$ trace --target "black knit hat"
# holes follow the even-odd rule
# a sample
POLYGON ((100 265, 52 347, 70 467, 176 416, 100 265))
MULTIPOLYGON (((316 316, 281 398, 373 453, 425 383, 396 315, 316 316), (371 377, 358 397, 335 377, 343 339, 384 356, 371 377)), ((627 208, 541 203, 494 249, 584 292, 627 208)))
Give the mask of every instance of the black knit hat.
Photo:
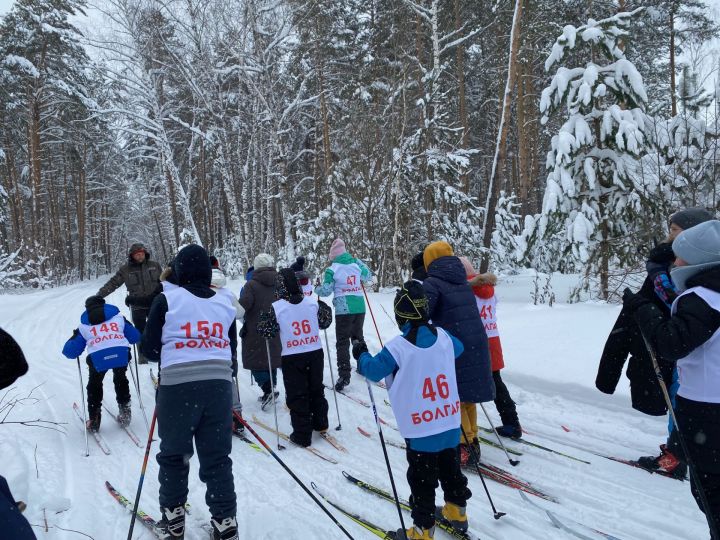
POLYGON ((713 219, 713 215, 705 209, 700 207, 691 207, 676 212, 670 216, 669 220, 670 224, 675 224, 684 230, 689 229, 699 224, 713 219))
POLYGON ((295 272, 300 272, 304 271, 304 266, 306 261, 305 257, 301 256, 300 256, 298 257, 297 257, 295 262, 290 265, 290 269, 294 271, 295 272))
POLYGON ((284 268, 279 270, 276 279, 275 294, 277 298, 287 300, 294 304, 300 303, 304 296, 297 279, 295 272, 289 268, 284 268))
POLYGON ((424 324, 429 320, 428 305, 428 301, 422 285, 416 281, 411 280, 404 283, 401 289, 397 290, 393 305, 397 324, 402 327, 407 321, 413 324, 424 324))
POLYGON ((411 266, 412 270, 415 270, 420 268, 424 268, 423 251, 421 251, 415 255, 411 260, 411 266))
POLYGON ((88 309, 98 306, 102 306, 105 304, 105 300, 103 297, 96 295, 88 297, 85 301, 85 308, 88 309))

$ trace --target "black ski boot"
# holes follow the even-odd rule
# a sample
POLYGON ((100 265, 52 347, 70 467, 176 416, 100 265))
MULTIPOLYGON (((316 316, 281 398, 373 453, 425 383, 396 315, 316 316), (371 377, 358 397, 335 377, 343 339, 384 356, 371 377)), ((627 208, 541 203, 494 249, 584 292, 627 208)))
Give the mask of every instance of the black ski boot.
POLYGON ((161 540, 184 540, 185 518, 185 507, 181 505, 171 509, 161 507, 161 513, 162 517, 158 524, 158 533, 161 540))
POLYGON ((342 392, 346 386, 350 383, 350 377, 348 376, 339 376, 339 377, 335 385, 335 390, 338 392, 342 392))
POLYGON ((121 426, 126 427, 130 425, 131 419, 131 411, 130 402, 123 404, 119 404, 119 412, 117 416, 117 421, 121 426))
POLYGON ((236 517, 229 517, 218 521, 214 518, 211 518, 211 524, 212 528, 213 540, 239 540, 236 517))

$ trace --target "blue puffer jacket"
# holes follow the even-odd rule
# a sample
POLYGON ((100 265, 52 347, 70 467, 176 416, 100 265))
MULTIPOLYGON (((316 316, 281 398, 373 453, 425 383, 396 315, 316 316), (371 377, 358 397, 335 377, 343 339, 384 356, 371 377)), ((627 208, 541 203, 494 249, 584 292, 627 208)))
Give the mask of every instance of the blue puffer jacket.
POLYGON ((429 302, 429 312, 432 323, 446 330, 459 339, 464 347, 464 352, 456 361, 456 372, 460 401, 466 403, 477 403, 491 401, 495 399, 495 388, 492 376, 487 337, 479 313, 473 292, 467 281, 465 270, 459 258, 454 256, 446 256, 433 260, 428 269, 428 278, 422 283, 429 302))

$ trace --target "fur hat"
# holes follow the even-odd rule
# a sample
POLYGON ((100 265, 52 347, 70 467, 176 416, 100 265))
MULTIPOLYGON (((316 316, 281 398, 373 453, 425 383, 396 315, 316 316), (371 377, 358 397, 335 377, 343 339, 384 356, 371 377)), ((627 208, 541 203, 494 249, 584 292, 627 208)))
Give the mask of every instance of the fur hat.
POLYGON ((428 301, 422 285, 416 281, 411 280, 404 283, 401 289, 397 291, 393 304, 395 316, 397 323, 401 327, 408 322, 412 324, 420 324, 427 323, 429 319, 429 310, 428 301))
POLYGON ((259 253, 254 259, 253 263, 254 269, 264 268, 266 267, 275 268, 275 263, 274 258, 270 255, 266 253, 259 253))
POLYGON ((338 238, 333 241, 329 252, 329 256, 330 260, 333 260, 339 256, 347 252, 345 244, 343 240, 338 238))

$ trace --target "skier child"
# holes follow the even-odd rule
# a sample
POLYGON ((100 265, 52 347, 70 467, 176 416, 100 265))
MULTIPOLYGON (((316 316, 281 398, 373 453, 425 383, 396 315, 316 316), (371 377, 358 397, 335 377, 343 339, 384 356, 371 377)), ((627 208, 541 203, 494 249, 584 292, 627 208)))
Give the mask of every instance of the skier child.
POLYGON ((212 517, 210 521, 214 540, 237 540, 236 499, 230 453, 232 449, 232 358, 237 348, 236 311, 227 295, 211 288, 211 265, 206 251, 200 246, 192 244, 182 248, 175 258, 174 271, 178 286, 157 296, 151 307, 141 346, 148 360, 160 363, 160 382, 157 393, 157 420, 160 450, 157 456, 159 467, 159 499, 161 510, 160 529, 167 539, 183 538, 185 525, 185 505, 188 493, 189 459, 197 448, 201 479, 206 485, 206 500, 212 517))
POLYGON ((88 418, 86 428, 90 431, 96 432, 100 429, 103 393, 103 380, 108 370, 112 369, 117 402, 119 407, 118 422, 124 426, 129 425, 131 420, 130 393, 128 380, 126 374, 127 366, 130 359, 130 345, 140 341, 141 333, 121 315, 119 310, 116 306, 109 304, 100 296, 90 296, 85 303, 86 311, 82 314, 79 327, 74 331, 72 336, 65 344, 62 351, 63 355, 70 359, 80 356, 87 347, 88 353, 87 362, 89 373, 87 392, 88 418))
POLYGON ((328 403, 324 396, 323 376, 324 356, 319 331, 328 328, 332 322, 332 313, 328 305, 323 302, 304 295, 293 270, 286 268, 278 273, 275 292, 277 299, 270 310, 263 313, 258 324, 258 333, 266 339, 272 339, 279 335, 282 345, 282 371, 286 395, 286 403, 289 409, 293 428, 290 438, 295 444, 305 447, 310 446, 313 430, 323 432, 328 429, 328 403))
POLYGON ((294 271, 298 281, 305 296, 312 296, 314 292, 310 274, 304 270, 304 267, 306 260, 304 256, 297 257, 295 262, 290 265, 290 269, 294 271))
POLYGON ((429 323, 428 301, 421 284, 412 280, 405 283, 395 296, 394 305, 395 318, 403 334, 388 342, 377 356, 371 356, 364 342, 356 341, 353 345, 353 356, 358 361, 358 373, 376 382, 385 377, 391 404, 402 436, 406 438, 408 466, 407 477, 411 492, 413 526, 406 531, 398 531, 398 537, 425 540, 434 538, 436 516, 440 516, 458 529, 464 531, 469 527, 465 504, 472 494, 467 486, 467 478, 462 474, 459 457, 461 415, 454 361, 464 352, 462 343, 446 331, 429 323), (441 509, 435 507, 435 489, 439 480, 444 493, 445 503, 441 509))
POLYGON ((351 340, 363 340, 363 327, 366 310, 362 283, 367 283, 371 278, 371 272, 363 262, 351 256, 346 250, 344 241, 338 238, 333 241, 329 254, 332 265, 325 271, 323 283, 317 287, 315 291, 320 298, 333 294, 333 304, 335 311, 336 345, 338 373, 338 379, 335 386, 337 391, 341 391, 349 384, 351 375, 350 352, 351 340))
MULTIPOLYGON (((516 406, 501 376, 500 371, 504 366, 504 358, 497 323, 497 298, 495 294, 496 276, 491 273, 478 274, 467 257, 459 257, 467 273, 467 278, 475 294, 479 312, 488 338, 488 345, 490 353, 492 374, 496 390, 494 402, 503 424, 496 429, 500 435, 519 440, 522 436, 522 430, 517 413, 516 406)), ((476 439, 470 442, 478 448, 480 442, 476 439)))

